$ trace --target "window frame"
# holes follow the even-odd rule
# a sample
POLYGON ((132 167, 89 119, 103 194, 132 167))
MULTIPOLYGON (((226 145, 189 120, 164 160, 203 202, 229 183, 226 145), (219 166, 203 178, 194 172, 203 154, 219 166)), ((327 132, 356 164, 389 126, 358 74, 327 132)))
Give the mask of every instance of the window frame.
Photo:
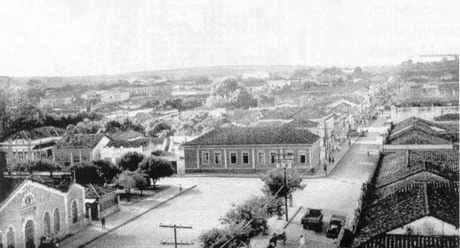
POLYGON ((265 152, 263 151, 257 151, 257 164, 262 165, 266 163, 265 152), (262 157, 259 156, 262 154, 262 157), (262 158, 262 161, 259 159, 262 158))
POLYGON ((229 153, 230 157, 229 155, 230 160, 229 158, 230 161, 229 161, 231 165, 235 165, 238 164, 238 155, 236 151, 230 151, 229 153), (234 156, 235 158, 235 162, 232 162, 232 155, 236 155, 234 156))
POLYGON ((242 164, 246 165, 250 164, 250 152, 245 150, 246 151, 241 151, 241 160, 242 164), (245 162, 245 154, 247 154, 247 162, 245 162))
POLYGON ((214 160, 213 158, 213 163, 217 165, 221 165, 222 163, 222 152, 218 151, 215 151, 213 155, 215 156, 213 156, 214 160))
POLYGON ((211 164, 210 163, 210 152, 208 151, 201 151, 201 158, 202 164, 207 165, 211 164), (207 159, 206 157, 207 155, 207 159))

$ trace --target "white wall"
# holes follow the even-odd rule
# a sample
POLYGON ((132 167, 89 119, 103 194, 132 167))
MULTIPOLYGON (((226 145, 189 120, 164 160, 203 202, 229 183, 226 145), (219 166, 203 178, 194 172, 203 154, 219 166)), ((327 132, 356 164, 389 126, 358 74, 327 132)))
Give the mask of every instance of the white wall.
POLYGON ((387 234, 406 234, 407 227, 411 227, 414 235, 442 235, 446 236, 451 235, 460 235, 460 230, 453 225, 450 224, 430 216, 427 216, 412 222, 400 228, 395 229, 391 231, 387 232, 387 234))

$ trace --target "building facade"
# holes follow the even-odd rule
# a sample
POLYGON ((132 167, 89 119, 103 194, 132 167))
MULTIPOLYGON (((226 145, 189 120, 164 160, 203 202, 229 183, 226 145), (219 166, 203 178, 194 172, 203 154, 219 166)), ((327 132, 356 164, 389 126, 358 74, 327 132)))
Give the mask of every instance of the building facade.
POLYGON ((101 159, 101 149, 108 144, 112 140, 104 134, 71 134, 63 137, 53 149, 54 161, 65 168, 67 168, 74 165, 78 165, 101 159))
POLYGON ((306 130, 298 130, 286 127, 233 127, 229 128, 222 128, 214 130, 190 142, 184 144, 185 172, 204 171, 252 172, 268 170, 279 166, 279 156, 286 155, 290 157, 289 164, 294 168, 306 171, 319 166, 320 162, 320 141, 318 136, 306 130))
MULTIPOLYGON (((0 247, 8 247, 21 248, 38 247, 43 236, 53 236, 60 238, 76 232, 85 227, 85 220, 84 205, 85 193, 84 188, 80 185, 75 183, 69 182, 67 184, 53 185, 32 179, 27 179, 12 189, 12 191, 0 204, 0 220, 0 247)), ((2 180, 8 180, 3 177, 2 180)))

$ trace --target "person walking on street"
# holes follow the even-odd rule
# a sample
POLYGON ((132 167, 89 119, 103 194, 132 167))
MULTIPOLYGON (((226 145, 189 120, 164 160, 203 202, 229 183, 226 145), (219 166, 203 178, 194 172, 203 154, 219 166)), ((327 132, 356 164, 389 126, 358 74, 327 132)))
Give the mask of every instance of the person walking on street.
POLYGON ((303 235, 301 235, 299 241, 299 248, 305 248, 305 237, 304 239, 303 235))
POLYGON ((270 238, 269 243, 271 243, 275 244, 275 248, 276 247, 277 241, 278 238, 276 233, 273 233, 272 237, 270 238))
POLYGON ((369 158, 370 153, 371 152, 367 151, 367 155, 369 158))
POLYGON ((101 225, 104 230, 105 228, 105 218, 103 218, 105 217, 101 218, 101 225))

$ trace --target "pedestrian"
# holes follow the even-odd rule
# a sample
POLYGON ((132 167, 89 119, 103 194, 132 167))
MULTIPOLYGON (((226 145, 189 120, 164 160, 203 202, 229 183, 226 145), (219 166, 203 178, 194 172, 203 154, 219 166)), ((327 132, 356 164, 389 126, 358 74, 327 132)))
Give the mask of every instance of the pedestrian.
POLYGON ((277 244, 277 241, 278 237, 276 233, 273 233, 271 238, 269 239, 269 243, 271 243, 275 244, 275 248, 277 244))
POLYGON ((304 239, 303 235, 301 235, 299 241, 299 248, 305 248, 305 237, 304 239))
POLYGON ((327 176, 327 164, 324 164, 323 168, 326 176, 327 176))
POLYGON ((105 228, 105 219, 103 216, 101 219, 101 225, 104 230, 105 228))
POLYGON ((183 191, 182 190, 182 187, 180 183, 179 185, 179 192, 183 191))
POLYGON ((367 151, 367 155, 369 158, 370 153, 371 152, 367 151))
POLYGON ((332 163, 334 163, 335 159, 334 161, 334 157, 332 157, 332 163))

